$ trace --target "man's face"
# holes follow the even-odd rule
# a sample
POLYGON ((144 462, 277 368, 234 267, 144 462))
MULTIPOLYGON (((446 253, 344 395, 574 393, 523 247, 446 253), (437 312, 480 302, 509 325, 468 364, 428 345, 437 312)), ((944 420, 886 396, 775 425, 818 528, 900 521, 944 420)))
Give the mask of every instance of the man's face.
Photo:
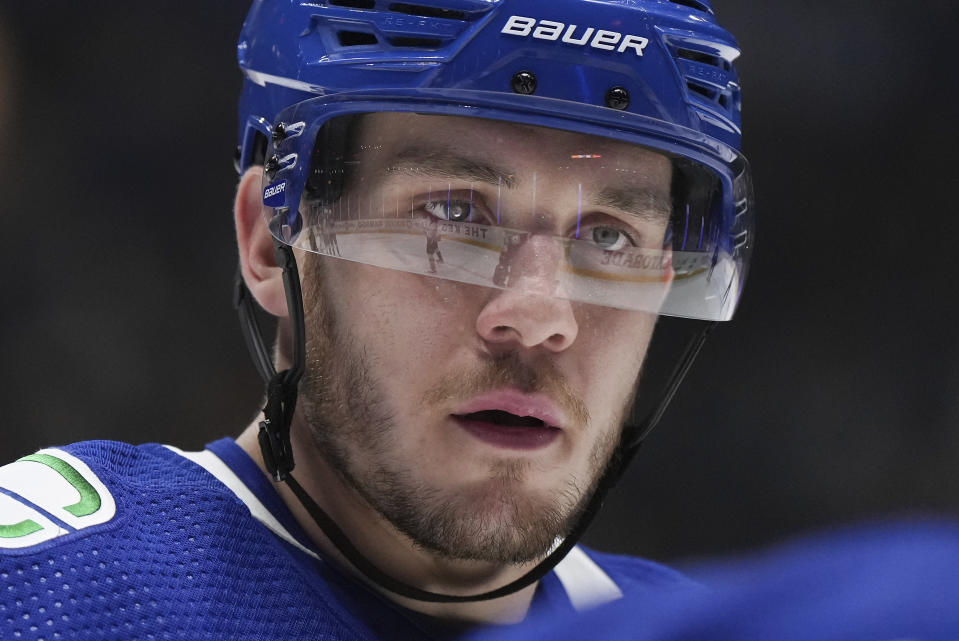
MULTIPOLYGON (((553 296, 558 258, 546 238, 589 232, 591 238, 614 241, 625 217, 608 197, 612 172, 601 172, 590 166, 557 171, 557 159, 567 159, 586 144, 611 167, 633 167, 629 185, 668 202, 671 172, 669 159, 650 151, 575 134, 502 123, 409 114, 364 116, 358 148, 368 151, 347 190, 352 207, 403 199, 412 216, 437 216, 437 205, 416 192, 436 189, 445 195, 439 206, 445 219, 454 208, 452 195, 489 218, 495 200, 504 225, 529 231, 508 257, 520 288, 488 288, 310 254, 304 271, 308 364, 300 392, 302 414, 321 456, 375 509, 421 546, 450 558, 512 563, 531 561, 544 555, 556 537, 566 535, 613 453, 655 322, 654 314, 611 309, 553 296)), ((646 216, 642 225, 642 243, 662 247, 667 218, 646 216)), ((454 254, 453 240, 440 240, 439 251, 454 254)))

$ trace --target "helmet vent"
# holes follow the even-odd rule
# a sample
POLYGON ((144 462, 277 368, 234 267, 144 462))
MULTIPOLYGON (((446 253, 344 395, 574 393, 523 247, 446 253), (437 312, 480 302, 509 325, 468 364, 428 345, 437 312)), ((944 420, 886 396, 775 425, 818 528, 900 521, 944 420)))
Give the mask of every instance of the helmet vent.
POLYGON ((337 34, 340 45, 346 47, 368 45, 374 45, 378 44, 377 37, 373 34, 364 32, 350 31, 339 31, 337 34))
POLYGON ((706 102, 711 113, 734 118, 740 107, 740 91, 737 74, 733 63, 739 53, 733 45, 720 41, 711 41, 690 37, 684 34, 674 33, 666 36, 665 40, 675 58, 690 98, 700 103, 706 102))
POLYGON ((714 89, 691 82, 687 82, 687 87, 692 91, 710 101, 716 101, 718 92, 714 89))
POLYGON ((692 92, 704 98, 711 103, 719 105, 723 110, 728 111, 733 107, 733 100, 738 91, 734 89, 732 90, 722 91, 716 88, 700 84, 695 82, 687 81, 687 88, 692 92))
POLYGON ((725 60, 717 56, 702 52, 688 49, 677 48, 676 55, 681 58, 712 66, 721 68, 725 70, 730 70, 730 64, 725 60))
POLYGON ((712 14, 712 8, 707 0, 670 0, 671 3, 687 7, 712 14))
POLYGON ((449 19, 454 20, 467 20, 468 16, 465 12, 458 10, 404 3, 393 3, 389 5, 389 10, 395 12, 424 17, 449 19))
POLYGON ((371 9, 375 8, 375 0, 328 0, 328 4, 332 6, 338 6, 359 9, 371 9))

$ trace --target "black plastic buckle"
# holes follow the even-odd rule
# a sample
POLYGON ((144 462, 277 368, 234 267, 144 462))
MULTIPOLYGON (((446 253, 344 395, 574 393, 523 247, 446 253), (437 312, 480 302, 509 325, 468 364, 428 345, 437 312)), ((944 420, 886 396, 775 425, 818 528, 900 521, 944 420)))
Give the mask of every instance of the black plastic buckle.
POLYGON ((292 420, 292 406, 288 410, 287 393, 284 380, 287 371, 276 373, 269 385, 267 403, 264 409, 265 419, 259 423, 258 439, 265 464, 269 473, 277 482, 285 480, 294 467, 290 437, 290 424, 292 420))

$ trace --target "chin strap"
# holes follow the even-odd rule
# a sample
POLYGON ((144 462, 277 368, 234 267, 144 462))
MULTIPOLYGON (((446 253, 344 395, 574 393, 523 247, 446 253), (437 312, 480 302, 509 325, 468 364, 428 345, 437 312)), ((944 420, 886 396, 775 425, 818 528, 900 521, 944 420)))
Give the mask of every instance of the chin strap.
POLYGON ((384 573, 361 553, 334 521, 301 486, 291 474, 294 464, 290 439, 290 430, 296 403, 298 383, 304 371, 305 355, 305 334, 303 305, 296 263, 291 246, 275 242, 276 261, 282 270, 293 334, 293 362, 289 369, 276 372, 255 315, 255 304, 238 269, 234 292, 234 304, 238 312, 247 346, 257 368, 267 387, 267 401, 259 428, 258 440, 266 467, 275 481, 287 484, 324 534, 350 563, 369 580, 378 586, 403 597, 426 602, 453 603, 491 600, 514 593, 536 582, 554 568, 578 542, 599 511, 607 493, 617 482, 645 439, 661 418, 716 322, 708 322, 688 345, 670 378, 659 402, 646 419, 637 424, 625 426, 622 441, 572 530, 540 563, 518 579, 491 591, 468 595, 450 595, 423 590, 384 573))
POLYGON ((283 270, 284 285, 293 334, 292 366, 277 373, 256 318, 254 301, 244 282, 241 271, 237 271, 234 289, 234 305, 238 312, 246 343, 257 369, 266 385, 267 397, 264 413, 264 420, 259 423, 258 439, 268 472, 277 482, 286 480, 294 466, 290 436, 290 430, 295 410, 298 384, 304 370, 305 356, 305 334, 302 298, 296 261, 291 247, 275 240, 275 255, 277 263, 283 270))

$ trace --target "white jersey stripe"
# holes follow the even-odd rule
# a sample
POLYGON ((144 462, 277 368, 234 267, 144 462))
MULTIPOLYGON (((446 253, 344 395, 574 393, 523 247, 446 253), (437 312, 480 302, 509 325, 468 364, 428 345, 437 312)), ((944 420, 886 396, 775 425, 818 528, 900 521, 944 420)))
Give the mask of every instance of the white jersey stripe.
POLYGON ((319 559, 318 555, 304 546, 292 536, 289 532, 269 511, 229 467, 211 451, 207 450, 196 452, 185 452, 173 446, 167 445, 165 447, 202 467, 225 485, 245 504, 254 518, 262 523, 275 534, 292 545, 314 558, 319 559))
POLYGON ((579 546, 573 548, 563 560, 555 567, 554 571, 562 584, 574 608, 578 611, 586 610, 621 598, 624 594, 615 583, 579 546))

